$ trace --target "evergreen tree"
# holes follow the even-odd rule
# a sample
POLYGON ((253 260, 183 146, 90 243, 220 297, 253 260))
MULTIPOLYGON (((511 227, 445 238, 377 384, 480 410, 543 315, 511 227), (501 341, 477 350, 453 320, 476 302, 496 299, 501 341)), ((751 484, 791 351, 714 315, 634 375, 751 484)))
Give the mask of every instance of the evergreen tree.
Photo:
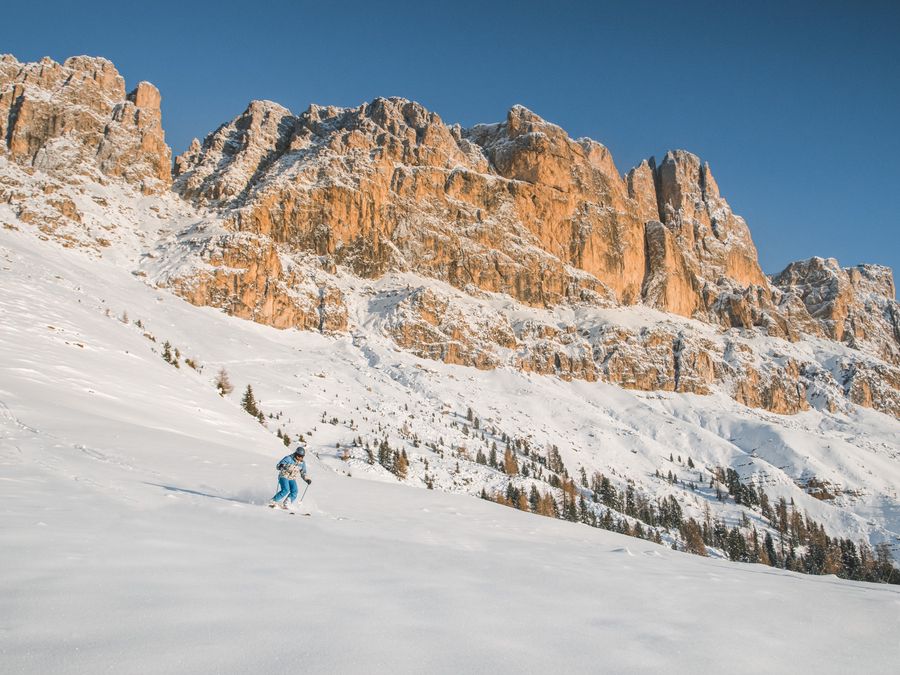
POLYGON ((563 485, 563 511, 562 515, 563 519, 575 522, 579 520, 578 516, 577 501, 577 491, 574 482, 570 480, 566 480, 563 485))
POLYGON ((737 527, 734 527, 727 533, 725 550, 729 558, 734 561, 747 561, 747 552, 746 541, 740 531, 737 527))
POLYGON ((529 494, 529 504, 531 512, 537 513, 540 502, 540 496, 534 484, 532 484, 529 494))
POLYGON ((767 557, 771 566, 778 566, 778 557, 771 534, 770 532, 766 532, 763 547, 767 557))
POLYGON ((234 390, 226 370, 222 366, 215 380, 215 385, 221 396, 224 396, 229 394, 234 390))
POLYGON ((248 384, 242 399, 241 405, 246 412, 251 415, 258 418, 261 414, 261 412, 257 406, 257 403, 253 393, 251 385, 248 384))
POLYGON ((388 470, 393 472, 393 452, 385 438, 379 445, 378 452, 378 462, 388 470))
POLYGON ((592 510, 588 506, 586 501, 583 495, 579 495, 578 504, 578 520, 586 525, 596 526, 596 519, 592 510))

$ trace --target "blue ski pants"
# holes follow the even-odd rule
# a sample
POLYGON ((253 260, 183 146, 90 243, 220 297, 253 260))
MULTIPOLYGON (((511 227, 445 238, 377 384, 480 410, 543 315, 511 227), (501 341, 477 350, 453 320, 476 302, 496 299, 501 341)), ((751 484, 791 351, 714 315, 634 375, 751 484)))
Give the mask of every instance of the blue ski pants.
POLYGON ((279 476, 278 480, 280 489, 272 499, 277 502, 281 501, 289 495, 292 502, 296 501, 298 493, 298 488, 296 480, 279 476))

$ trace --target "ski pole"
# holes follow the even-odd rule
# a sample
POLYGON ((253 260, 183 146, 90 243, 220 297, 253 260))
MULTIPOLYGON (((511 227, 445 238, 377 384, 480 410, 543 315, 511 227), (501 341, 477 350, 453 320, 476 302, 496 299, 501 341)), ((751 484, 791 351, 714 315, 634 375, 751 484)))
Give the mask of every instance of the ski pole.
POLYGON ((306 488, 305 488, 303 493, 301 496, 299 501, 302 502, 308 489, 309 489, 309 483, 307 483, 306 488))

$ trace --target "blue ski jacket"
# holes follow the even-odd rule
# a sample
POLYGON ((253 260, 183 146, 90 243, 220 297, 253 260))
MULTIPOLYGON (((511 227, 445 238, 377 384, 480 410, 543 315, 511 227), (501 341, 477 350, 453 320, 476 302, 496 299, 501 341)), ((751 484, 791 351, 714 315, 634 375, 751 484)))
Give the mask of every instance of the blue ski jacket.
POLYGON ((279 475, 291 480, 295 480, 299 477, 306 480, 306 468, 305 459, 299 462, 293 457, 292 453, 280 459, 276 467, 279 471, 279 475))

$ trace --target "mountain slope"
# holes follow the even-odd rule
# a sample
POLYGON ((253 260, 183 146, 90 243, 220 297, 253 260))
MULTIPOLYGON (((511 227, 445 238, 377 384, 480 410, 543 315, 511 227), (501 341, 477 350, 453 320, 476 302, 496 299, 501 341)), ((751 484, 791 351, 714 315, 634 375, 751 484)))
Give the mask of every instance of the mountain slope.
MULTIPOLYGON (((734 672, 783 671, 797 663, 820 672, 891 672, 900 654, 896 646, 900 598, 894 586, 875 586, 690 556, 610 532, 525 514, 472 498, 398 485, 391 475, 361 459, 341 460, 334 442, 383 430, 395 444, 404 421, 418 430, 452 434, 447 418, 467 405, 534 438, 603 435, 601 446, 559 443, 568 461, 640 463, 659 455, 651 436, 663 436, 667 447, 703 452, 705 458, 748 457, 739 446, 752 444, 773 463, 786 451, 824 453, 823 442, 802 446, 813 434, 832 443, 848 469, 860 462, 886 479, 898 464, 888 456, 898 423, 861 408, 849 416, 811 412, 784 420, 762 412, 751 417, 727 399, 665 394, 632 393, 609 385, 565 382, 511 371, 483 371, 417 360, 374 332, 356 338, 279 330, 232 318, 150 288, 114 262, 47 245, 30 232, 0 231, 3 321, 0 325, 0 453, 6 490, 0 532, 6 562, 0 569, 6 635, 1 659, 7 671, 90 672, 98 669, 245 672, 289 668, 342 672, 482 670, 492 664, 533 673, 553 669, 688 672, 727 665, 734 672), (311 519, 272 512, 260 506, 274 488, 274 463, 285 451, 272 429, 311 433, 311 519), (240 390, 251 382, 265 411, 284 413, 265 428, 238 407, 240 390), (219 366, 226 366, 238 391, 223 399, 211 382, 219 366), (178 369, 160 358, 165 339, 181 351, 178 369), (330 416, 355 419, 356 430, 319 421, 330 416), (200 374, 182 362, 189 355, 204 367, 200 374)), ((452 463, 423 447, 418 452, 463 491, 472 469, 452 476, 452 463)))

